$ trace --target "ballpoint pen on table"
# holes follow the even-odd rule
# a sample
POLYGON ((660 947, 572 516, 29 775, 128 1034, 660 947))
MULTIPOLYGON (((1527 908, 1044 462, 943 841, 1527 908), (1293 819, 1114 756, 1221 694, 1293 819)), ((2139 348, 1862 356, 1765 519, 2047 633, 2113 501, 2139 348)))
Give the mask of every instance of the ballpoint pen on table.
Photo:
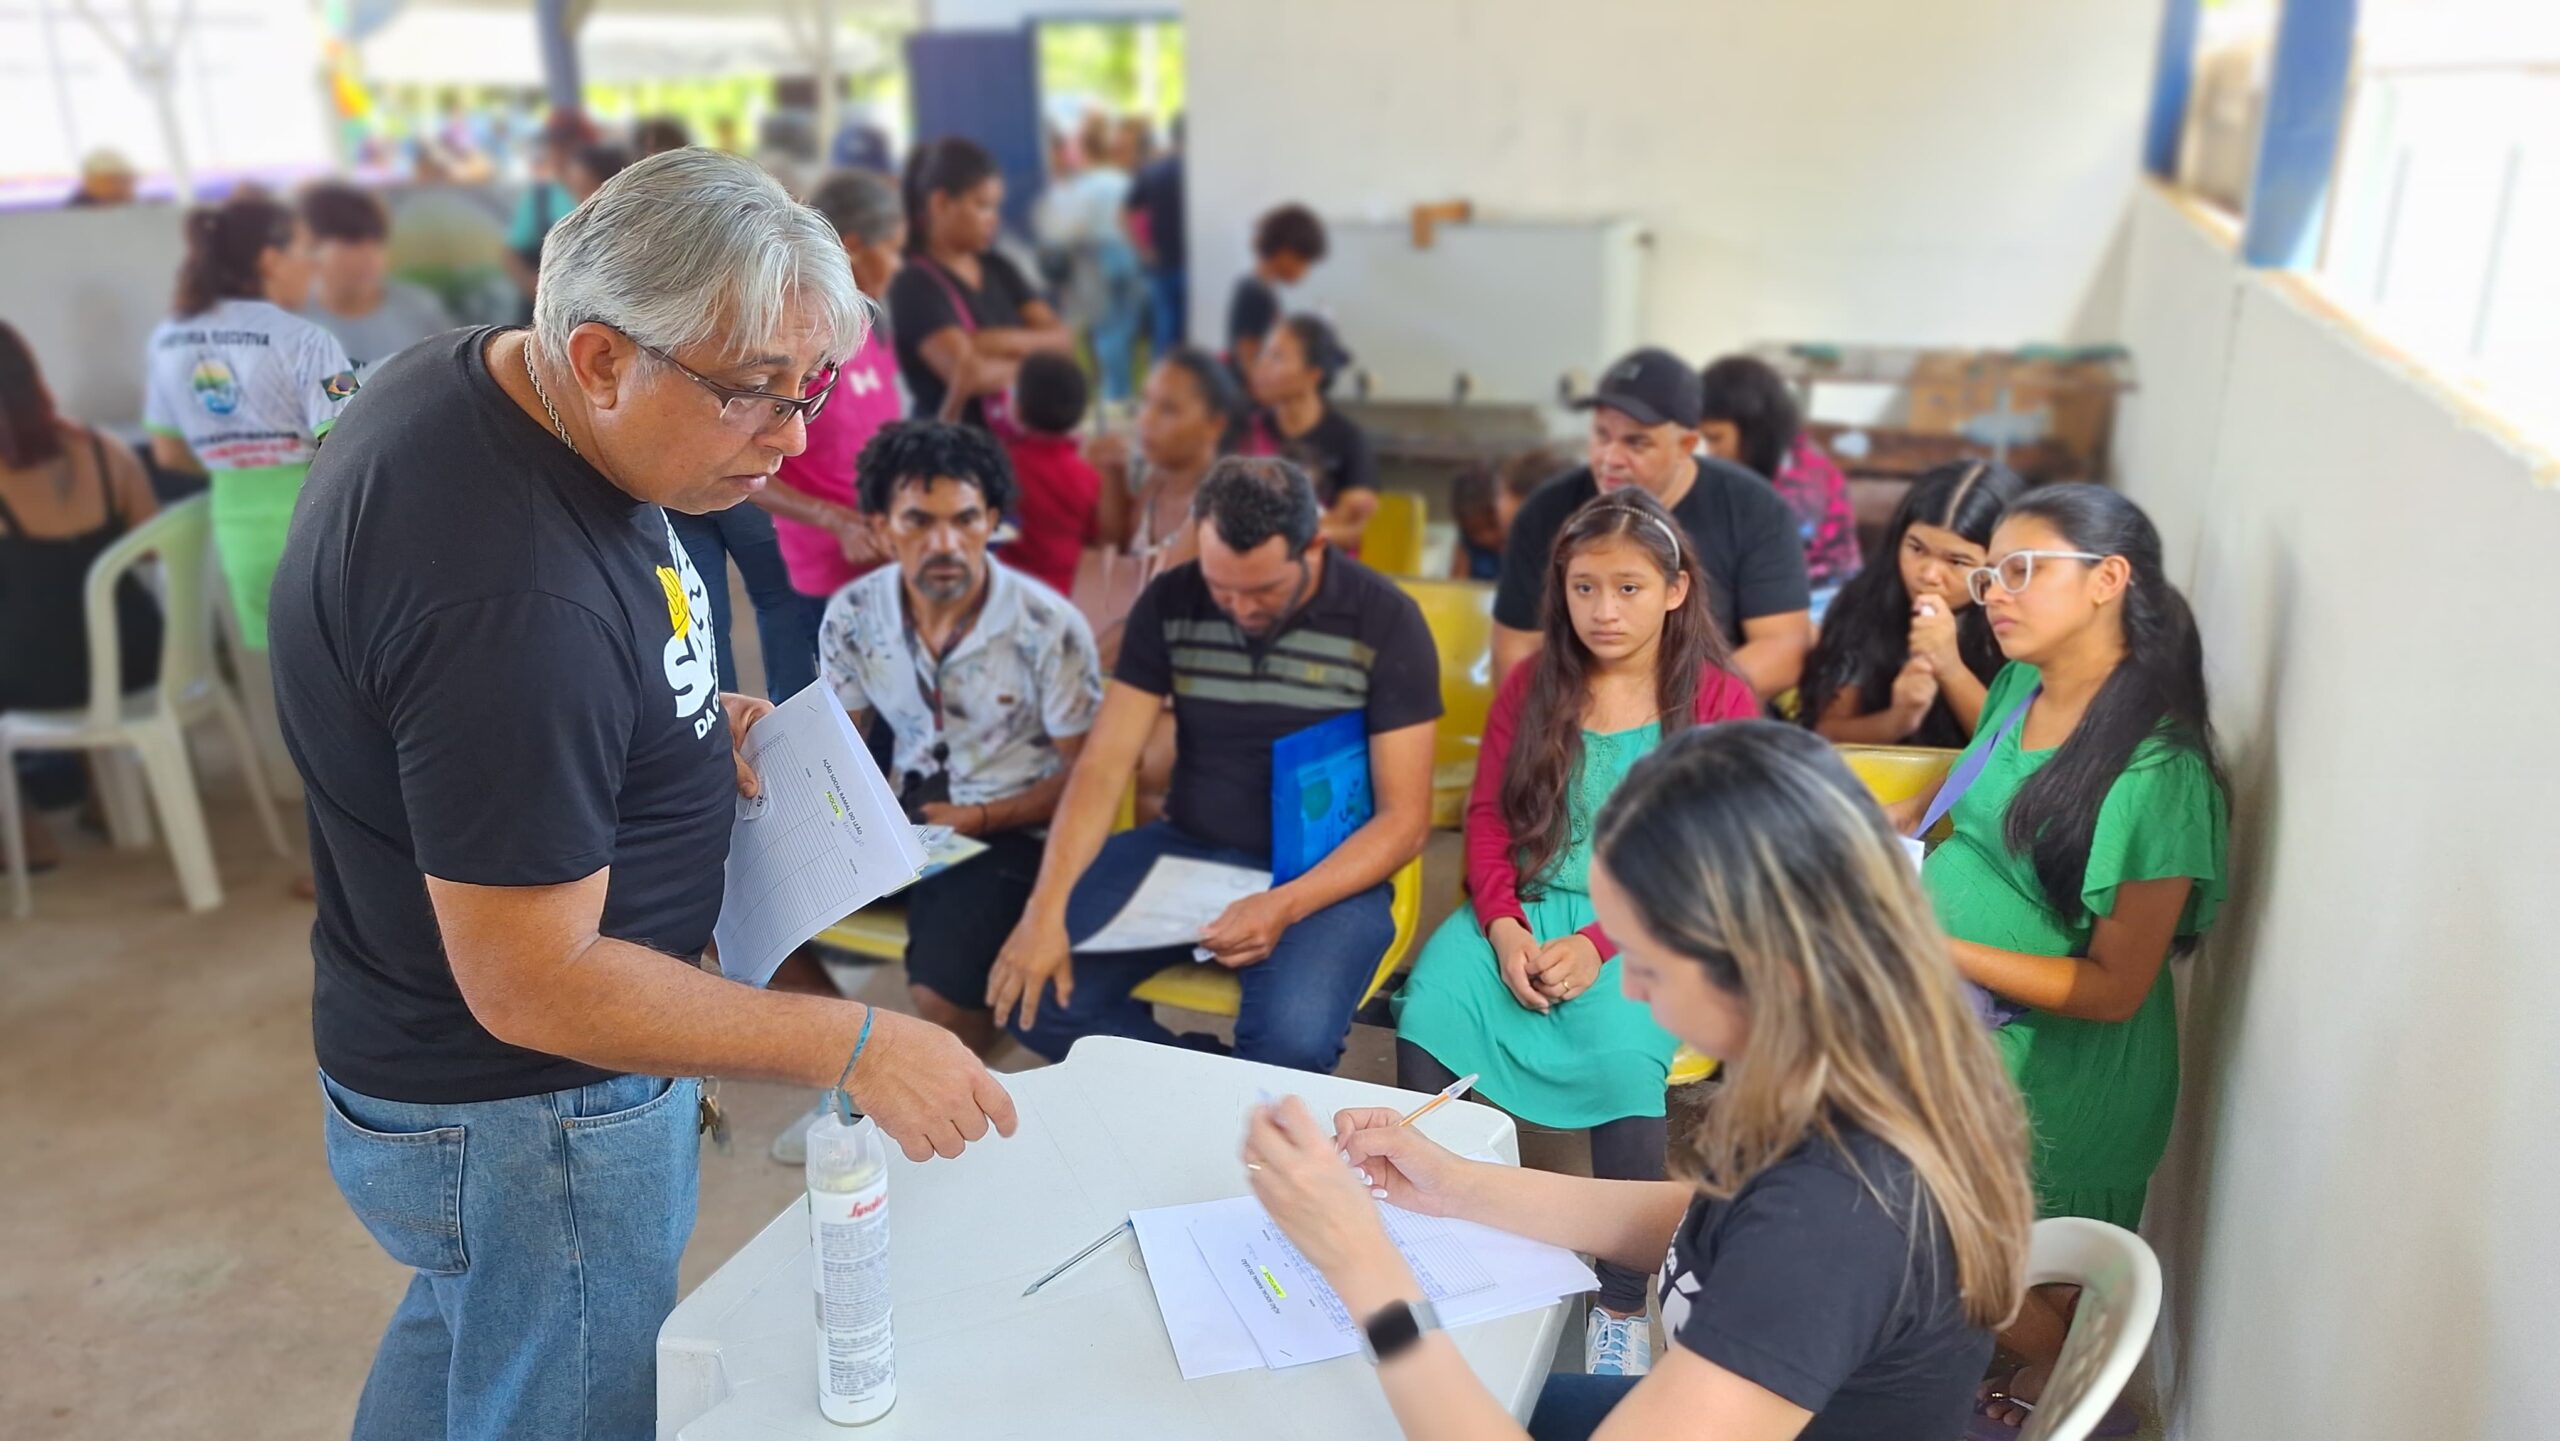
MULTIPOLYGON (((1049 1282, 1100 1250, 1125 1231, 1134 1233, 1134 1224, 1125 1219, 1028 1285, 1021 1294, 1025 1297, 1034 1294, 1049 1282)), ((1464 1096, 1480 1078, 1478 1074, 1472 1073, 1459 1079, 1399 1120, 1398 1126, 1411 1125, 1441 1106, 1464 1096)), ((1267 1105, 1277 1099, 1265 1090, 1260 1096, 1267 1105)))
POLYGON ((1124 1221, 1090 1243, 1027 1286, 1020 1295, 1027 1297, 1035 1293, 1050 1281, 1101 1249, 1125 1231, 1133 1231, 1134 1227, 1131 1221, 1124 1221))

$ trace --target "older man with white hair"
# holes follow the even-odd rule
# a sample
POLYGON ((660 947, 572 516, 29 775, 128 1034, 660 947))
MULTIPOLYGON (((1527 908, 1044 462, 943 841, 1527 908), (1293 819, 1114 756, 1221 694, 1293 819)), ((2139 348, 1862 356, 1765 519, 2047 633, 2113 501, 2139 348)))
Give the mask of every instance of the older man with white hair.
POLYGON ((415 1274, 378 1350, 355 1420, 356 1437, 638 1437, 653 1433, 653 1349, 694 1214, 700 1075, 744 1076, 819 1087, 839 1083, 915 1160, 947 1155, 1015 1121, 1009 1098, 959 1040, 937 1027, 842 1000, 752 990, 704 969, 737 794, 755 785, 733 754, 736 738, 766 703, 717 692, 705 588, 664 514, 732 506, 765 485, 829 395, 836 364, 861 342, 867 313, 834 230, 746 160, 687 148, 633 165, 550 233, 533 329, 461 331, 394 356, 332 434, 308 481, 274 589, 272 658, 285 734, 307 785, 318 892, 313 1019, 328 1166, 349 1203, 385 1251, 415 1274))

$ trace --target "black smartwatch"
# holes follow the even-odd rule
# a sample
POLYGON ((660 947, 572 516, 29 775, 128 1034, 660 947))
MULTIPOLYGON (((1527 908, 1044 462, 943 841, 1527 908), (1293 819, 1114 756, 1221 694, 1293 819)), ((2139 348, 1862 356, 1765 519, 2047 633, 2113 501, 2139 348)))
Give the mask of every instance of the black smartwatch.
POLYGON ((1373 1365, 1389 1360, 1416 1344, 1425 1333, 1442 1329, 1435 1308, 1428 1300, 1410 1302, 1400 1301, 1391 1303, 1367 1318, 1362 1327, 1362 1344, 1364 1353, 1373 1365))

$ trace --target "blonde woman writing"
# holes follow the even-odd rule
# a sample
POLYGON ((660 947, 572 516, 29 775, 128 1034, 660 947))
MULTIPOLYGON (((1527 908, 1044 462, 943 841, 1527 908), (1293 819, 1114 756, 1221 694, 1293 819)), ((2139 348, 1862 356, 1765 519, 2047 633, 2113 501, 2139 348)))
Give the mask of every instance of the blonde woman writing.
POLYGON ((1295 1100, 1255 1113, 1244 1146, 1255 1194, 1366 1327, 1381 1383, 1408 1437, 1444 1441, 1524 1434, 1434 1325, 1421 1289, 1386 1236, 1371 1194, 1414 1211, 1474 1220, 1635 1267, 1663 1256, 1660 1305, 1671 1348, 1647 1376, 1552 1376, 1527 1430, 1535 1438, 1935 1438, 1959 1435, 1998 1327, 2018 1308, 2032 1216, 2021 1106, 1967 1000, 1906 857, 1866 792, 1822 741, 1792 727, 1753 720, 1691 730, 1636 764, 1598 818, 1589 883, 1598 918, 1621 949, 1623 989, 1671 1033, 1729 1064, 1728 1081, 1686 1154, 1686 1181, 1600 1181, 1462 1161, 1382 1110, 1343 1111, 1328 1131, 1295 1100))

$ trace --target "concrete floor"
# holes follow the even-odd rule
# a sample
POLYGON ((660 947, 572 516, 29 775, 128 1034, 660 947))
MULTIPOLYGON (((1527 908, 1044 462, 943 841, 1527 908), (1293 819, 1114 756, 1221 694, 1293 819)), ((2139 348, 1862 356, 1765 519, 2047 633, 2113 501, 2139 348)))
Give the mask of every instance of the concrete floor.
MULTIPOLYGON (((35 917, 0 924, 0 1227, 12 1253, 0 1279, 0 1434, 15 1441, 144 1436, 343 1438, 376 1340, 407 1278, 373 1243, 340 1199, 325 1169, 309 1035, 309 907, 288 892, 301 863, 270 854, 217 744, 198 748, 227 901, 208 915, 185 913, 163 852, 119 852, 57 814, 65 864, 35 881, 35 917)), ((796 1089, 731 1081, 721 1091, 735 1130, 730 1151, 703 1148, 699 1218, 681 1273, 688 1290, 800 1193, 799 1173, 766 1159, 770 1138, 812 1100, 796 1089)), ((1440 835, 1429 860, 1429 924, 1444 916, 1456 889, 1456 837, 1440 835)), ((1341 1073, 1391 1080, 1391 1037, 1359 1026, 1341 1073)), ((1553 1167, 1588 1167, 1575 1138, 1524 1136, 1533 1158, 1553 1167)), ((868 973, 861 997, 904 1009, 902 974, 888 966, 868 973)), ((1003 1070, 1037 1063, 1017 1048, 997 1061, 1003 1070)))

